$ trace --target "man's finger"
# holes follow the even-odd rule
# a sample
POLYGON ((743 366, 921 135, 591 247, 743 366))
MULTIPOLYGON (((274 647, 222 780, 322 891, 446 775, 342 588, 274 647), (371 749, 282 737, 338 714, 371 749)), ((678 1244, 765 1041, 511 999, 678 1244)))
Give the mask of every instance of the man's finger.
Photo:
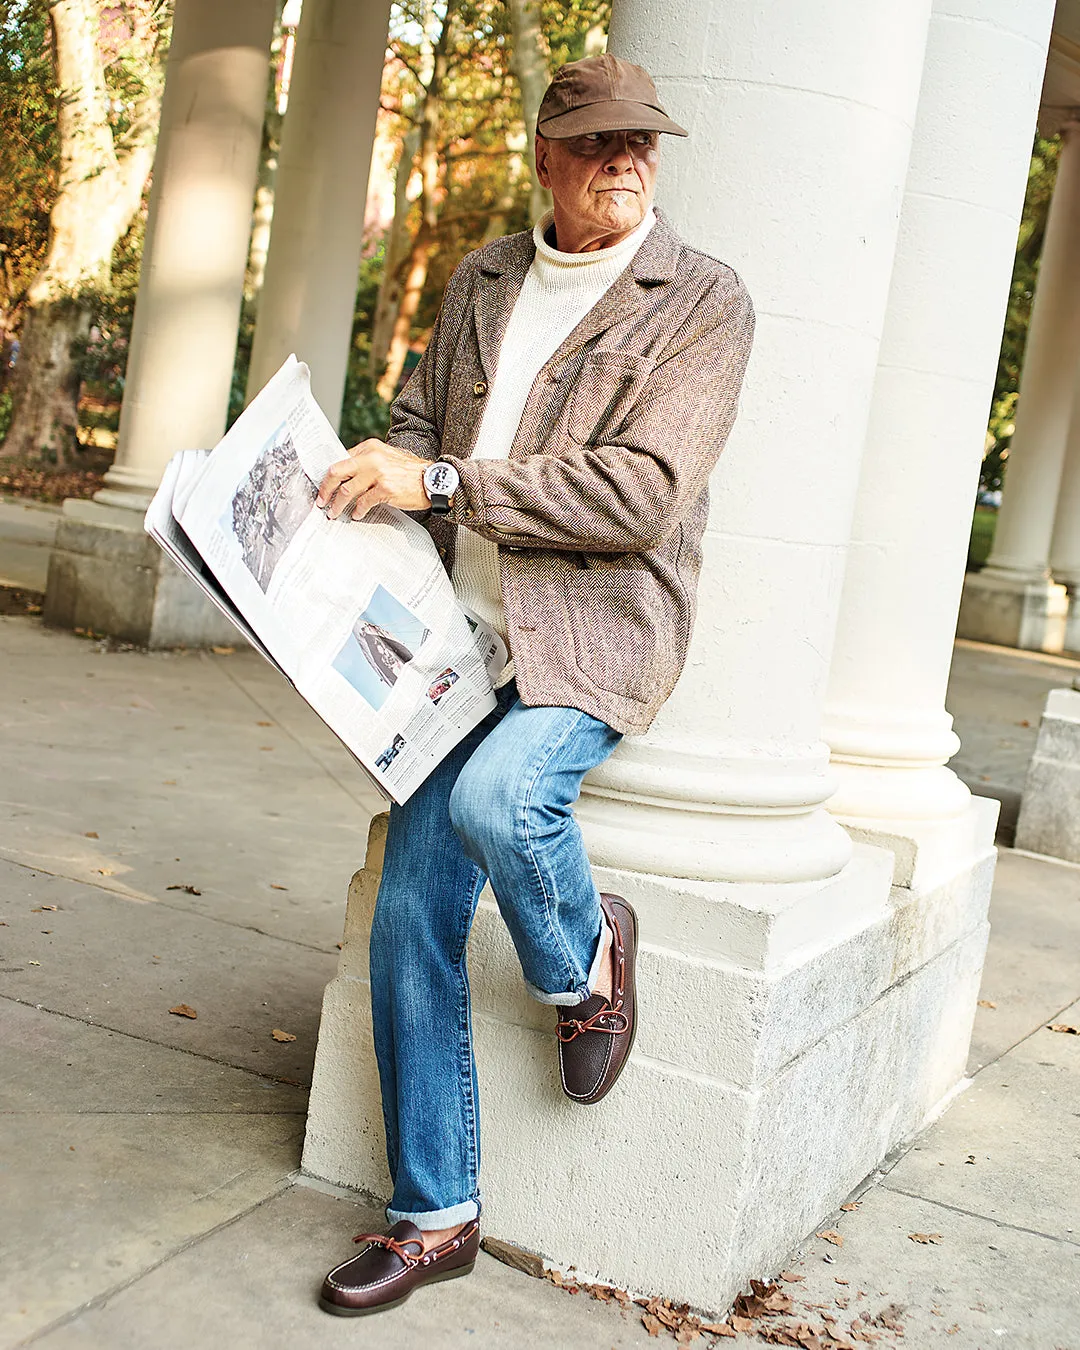
POLYGON ((357 473, 358 466, 356 459, 348 459, 337 462, 330 467, 319 486, 317 497, 317 503, 321 508, 330 500, 343 483, 349 480, 357 473))

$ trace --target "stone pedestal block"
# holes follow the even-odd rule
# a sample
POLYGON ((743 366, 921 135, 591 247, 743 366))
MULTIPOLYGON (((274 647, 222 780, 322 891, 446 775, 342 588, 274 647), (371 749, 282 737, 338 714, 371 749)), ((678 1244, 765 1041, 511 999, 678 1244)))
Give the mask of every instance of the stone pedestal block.
POLYGON ((1058 689, 1050 691, 1040 724, 1035 751, 1027 774, 1016 832, 1016 848, 1080 863, 1080 690, 1058 689))
MULTIPOLYGON (((987 931, 985 919, 993 867, 992 846, 930 890, 890 886, 894 859, 884 850, 860 845, 840 875, 824 882, 756 886, 657 877, 597 867, 598 885, 628 896, 639 910, 643 943, 639 960, 641 1020, 633 1059, 611 1097, 589 1109, 571 1102, 559 1090, 552 1010, 531 1002, 522 986, 512 947, 490 894, 482 899, 469 946, 473 1009, 481 1095, 485 1232, 543 1254, 552 1265, 640 1292, 663 1294, 717 1312, 752 1277, 774 1274, 789 1251, 896 1145, 935 1115, 961 1082, 987 931)), ((378 1083, 371 1044, 366 950, 381 864, 386 817, 374 819, 366 864, 350 888, 340 969, 325 994, 303 1163, 313 1176, 385 1197, 389 1194, 378 1083)))
POLYGON ((79 628, 150 648, 243 643, 243 637, 201 594, 142 529, 142 516, 126 508, 111 508, 98 503, 69 499, 64 505, 49 566, 44 614, 45 623, 58 627, 79 628))
POLYGON ((1064 649, 1066 623, 1069 605, 1066 588, 1049 580, 1030 580, 998 575, 988 568, 979 573, 969 573, 965 579, 957 626, 957 637, 1029 650, 1059 652, 1064 649))

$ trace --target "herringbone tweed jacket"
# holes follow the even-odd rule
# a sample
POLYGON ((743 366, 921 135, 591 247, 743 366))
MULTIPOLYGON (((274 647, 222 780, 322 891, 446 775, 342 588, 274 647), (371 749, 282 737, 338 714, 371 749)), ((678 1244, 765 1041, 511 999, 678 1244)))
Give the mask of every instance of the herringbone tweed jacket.
POLYGON ((735 419, 738 395, 753 336, 753 309, 745 287, 732 269, 685 245, 661 215, 630 265, 548 361, 532 387, 507 460, 470 460, 508 320, 536 251, 530 231, 501 238, 466 256, 450 279, 427 351, 393 406, 389 443, 427 458, 452 462, 462 476, 449 516, 426 521, 449 571, 457 528, 464 525, 498 544, 505 611, 520 698, 525 704, 576 707, 624 733, 644 732, 673 688, 683 666, 696 611, 695 595, 708 507, 708 479, 735 419))

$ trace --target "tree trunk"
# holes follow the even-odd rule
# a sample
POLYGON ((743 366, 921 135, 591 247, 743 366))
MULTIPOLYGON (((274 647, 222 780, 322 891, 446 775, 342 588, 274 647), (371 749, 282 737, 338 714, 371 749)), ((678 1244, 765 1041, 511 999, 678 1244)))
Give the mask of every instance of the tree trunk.
POLYGON ((377 385, 377 392, 384 401, 391 402, 404 366, 409 347, 412 323, 418 309, 435 241, 435 232, 425 222, 421 226, 414 241, 409 257, 399 305, 387 354, 386 368, 377 385))
POLYGON ((448 0, 439 39, 434 45, 432 71, 424 96, 419 119, 419 163, 421 178, 421 223, 411 249, 400 301, 387 354, 386 366, 377 386, 377 392, 387 402, 392 398, 403 368, 408 349, 412 325, 426 280, 429 262, 435 247, 438 223, 438 137, 442 108, 442 93, 449 67, 449 40, 458 0, 448 0))
POLYGON ((530 218, 534 224, 551 206, 551 194, 540 185, 536 175, 535 152, 535 136, 538 111, 550 78, 547 64, 546 49, 541 31, 538 0, 509 0, 508 6, 511 23, 512 46, 510 64, 520 90, 531 175, 530 204, 530 218))
POLYGON ((136 23, 135 40, 150 43, 146 54, 149 70, 127 134, 115 143, 108 118, 109 100, 98 44, 100 13, 96 0, 57 0, 49 6, 59 95, 60 161, 57 194, 51 213, 49 245, 43 265, 28 289, 19 361, 13 382, 14 417, 0 456, 26 455, 66 464, 74 450, 79 381, 77 369, 81 345, 89 328, 95 294, 109 283, 113 250, 133 221, 152 162, 161 95, 161 78, 154 59, 157 31, 149 22, 136 23))
POLYGON ((0 449, 0 455, 26 454, 61 466, 68 460, 59 448, 75 443, 76 411, 81 380, 78 355, 89 333, 90 309, 74 300, 61 299, 42 302, 29 309, 23 322, 20 356, 12 373, 11 390, 17 419, 0 449))
POLYGON ((413 127, 404 138, 395 177, 395 213, 387 238, 385 262, 373 319, 369 368, 372 379, 378 379, 384 371, 403 292, 406 266, 410 253, 410 238, 408 226, 408 216, 411 206, 407 191, 420 141, 419 129, 413 127))

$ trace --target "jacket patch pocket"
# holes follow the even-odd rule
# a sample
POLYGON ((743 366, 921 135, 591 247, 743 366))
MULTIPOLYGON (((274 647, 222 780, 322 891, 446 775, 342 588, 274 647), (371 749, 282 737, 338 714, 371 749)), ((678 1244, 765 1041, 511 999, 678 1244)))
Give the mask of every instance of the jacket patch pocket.
POLYGON ((595 443, 628 412, 653 366, 647 358, 627 353, 611 352, 595 352, 588 356, 574 381, 569 403, 568 431, 571 439, 582 444, 595 443))
POLYGON ((657 623, 654 579, 649 569, 633 565, 587 567, 567 575, 566 594, 567 613, 578 667, 600 689, 642 702, 652 699, 657 683, 657 623))

